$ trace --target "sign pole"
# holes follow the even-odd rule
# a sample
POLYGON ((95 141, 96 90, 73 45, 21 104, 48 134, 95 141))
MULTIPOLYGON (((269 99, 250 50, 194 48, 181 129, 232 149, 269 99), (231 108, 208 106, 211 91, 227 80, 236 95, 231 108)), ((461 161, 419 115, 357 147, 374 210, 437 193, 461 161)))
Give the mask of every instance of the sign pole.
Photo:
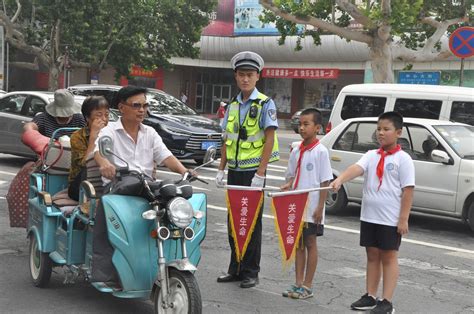
POLYGON ((459 82, 459 86, 463 86, 463 80, 464 64, 464 58, 461 58, 460 76, 459 82))

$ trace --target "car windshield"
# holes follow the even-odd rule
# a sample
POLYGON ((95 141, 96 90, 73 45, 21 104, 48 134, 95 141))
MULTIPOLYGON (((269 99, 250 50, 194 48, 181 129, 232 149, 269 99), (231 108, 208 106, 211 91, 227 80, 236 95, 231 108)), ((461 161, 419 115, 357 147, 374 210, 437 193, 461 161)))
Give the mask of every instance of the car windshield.
POLYGON ((147 94, 147 99, 150 105, 150 110, 152 113, 159 114, 182 115, 196 115, 196 112, 192 109, 172 96, 164 94, 151 92, 149 91, 147 94))
POLYGON ((474 159, 474 126, 452 125, 439 125, 434 127, 439 134, 443 137, 453 150, 462 158, 474 159))

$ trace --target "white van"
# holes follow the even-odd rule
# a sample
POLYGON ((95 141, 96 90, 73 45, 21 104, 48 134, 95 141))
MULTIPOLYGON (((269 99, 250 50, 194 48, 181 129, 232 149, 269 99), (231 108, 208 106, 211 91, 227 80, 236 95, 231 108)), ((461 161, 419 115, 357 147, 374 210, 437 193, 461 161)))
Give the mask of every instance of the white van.
POLYGON ((358 117, 376 117, 386 111, 396 111, 400 113, 405 117, 437 119, 440 120, 449 120, 474 125, 474 88, 465 87, 422 85, 394 84, 355 84, 346 86, 341 90, 334 104, 329 121, 326 127, 326 133, 346 119, 358 117))

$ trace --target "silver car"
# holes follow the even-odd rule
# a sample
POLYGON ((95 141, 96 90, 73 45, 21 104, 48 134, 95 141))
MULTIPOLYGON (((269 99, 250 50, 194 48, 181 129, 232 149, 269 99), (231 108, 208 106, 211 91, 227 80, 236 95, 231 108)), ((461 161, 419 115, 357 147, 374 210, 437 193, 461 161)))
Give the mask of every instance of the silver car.
MULTIPOLYGON (((21 142, 21 138, 24 124, 31 121, 34 116, 39 113, 44 111, 45 106, 54 100, 54 92, 49 92, 18 91, 7 93, 0 98, 0 153, 12 154, 32 158, 36 158, 35 153, 21 142)), ((80 96, 74 96, 76 102, 82 104, 86 97, 80 96)), ((113 121, 118 118, 114 115, 109 118, 113 121)))
MULTIPOLYGON (((412 210, 442 216, 458 218, 468 223, 474 232, 474 127, 466 124, 437 120, 409 118, 404 118, 404 125, 399 142, 403 150, 412 157, 415 167, 415 178, 416 184, 413 202, 412 210)), ((355 118, 344 121, 322 138, 321 142, 329 151, 333 175, 336 177, 349 166, 358 161, 365 152, 379 147, 375 134, 377 118, 355 118)), ((362 199, 363 177, 359 177, 347 183, 336 193, 330 193, 326 205, 326 212, 333 213, 343 211, 349 201, 360 203, 362 199)))

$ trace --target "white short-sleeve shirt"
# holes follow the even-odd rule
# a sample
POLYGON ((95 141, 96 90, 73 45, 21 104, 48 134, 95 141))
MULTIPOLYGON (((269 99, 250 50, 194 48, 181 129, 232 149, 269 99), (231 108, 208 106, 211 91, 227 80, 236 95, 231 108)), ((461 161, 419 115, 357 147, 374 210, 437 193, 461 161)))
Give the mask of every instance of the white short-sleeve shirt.
MULTIPOLYGON (((330 163, 328 151, 325 146, 320 143, 310 150, 305 151, 301 162, 300 175, 297 190, 311 188, 318 188, 322 182, 329 181, 333 178, 331 165, 330 163)), ((314 221, 312 217, 315 212, 319 202, 319 191, 315 191, 309 193, 304 221, 314 223, 314 221)), ((296 176, 296 170, 300 152, 299 147, 292 150, 290 154, 287 172, 286 175, 287 178, 296 176)), ((322 224, 324 224, 325 209, 324 207, 322 224)), ((294 181, 296 183, 296 177, 294 181)))
POLYGON ((382 183, 379 190, 379 179, 376 173, 377 165, 380 159, 380 154, 375 150, 371 150, 364 154, 356 164, 360 166, 364 171, 364 179, 363 194, 360 220, 367 222, 391 226, 397 226, 398 224, 401 207, 401 203, 402 189, 410 186, 415 186, 415 173, 413 161, 409 155, 404 151, 400 151, 392 155, 386 156, 384 162, 384 169, 382 183))
MULTIPOLYGON (((173 155, 163 142, 162 139, 152 127, 141 124, 140 127, 136 144, 132 138, 125 130, 120 119, 119 121, 111 122, 99 132, 98 139, 106 135, 112 138, 114 146, 114 153, 127 161, 130 170, 137 170, 152 178, 154 167, 154 162, 159 165, 167 158, 173 155)), ((119 167, 126 166, 121 160, 115 157, 111 157, 110 161, 115 165, 119 167)), ((97 139, 94 151, 98 151, 98 141, 97 139)))

